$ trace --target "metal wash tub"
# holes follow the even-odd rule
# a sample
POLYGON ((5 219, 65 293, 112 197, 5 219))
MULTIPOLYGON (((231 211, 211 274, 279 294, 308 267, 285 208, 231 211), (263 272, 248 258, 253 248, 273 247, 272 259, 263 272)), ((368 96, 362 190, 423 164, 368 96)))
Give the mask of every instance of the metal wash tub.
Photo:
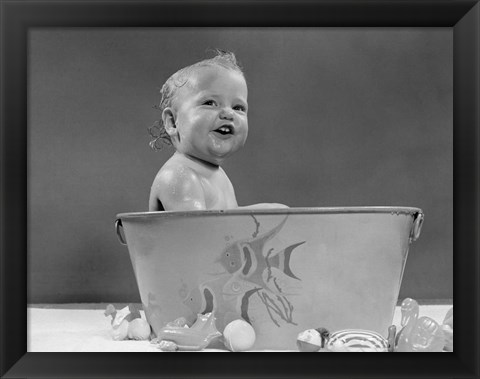
POLYGON ((199 313, 215 312, 217 328, 222 331, 226 324, 241 317, 253 325, 257 336, 254 349, 295 349, 296 336, 302 330, 323 326, 332 331, 349 328, 358 328, 376 331, 386 337, 388 328, 392 322, 410 243, 419 237, 423 220, 423 213, 419 208, 403 207, 336 207, 332 208, 295 208, 272 210, 247 210, 121 213, 117 215, 116 230, 121 242, 127 244, 139 291, 147 319, 156 334, 168 322, 182 316, 192 323, 199 313))

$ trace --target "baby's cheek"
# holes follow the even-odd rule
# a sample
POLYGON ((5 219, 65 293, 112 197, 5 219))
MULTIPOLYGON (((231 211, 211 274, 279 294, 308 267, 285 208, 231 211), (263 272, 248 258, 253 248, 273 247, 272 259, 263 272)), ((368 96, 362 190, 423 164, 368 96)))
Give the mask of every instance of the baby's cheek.
POLYGON ((240 135, 243 139, 243 141, 244 143, 247 138, 248 134, 248 125, 244 125, 246 126, 240 128, 240 135))
POLYGON ((213 115, 209 114, 192 114, 187 117, 185 121, 188 125, 192 125, 193 129, 197 129, 202 126, 208 128, 212 125, 205 125, 215 122, 215 118, 213 115))

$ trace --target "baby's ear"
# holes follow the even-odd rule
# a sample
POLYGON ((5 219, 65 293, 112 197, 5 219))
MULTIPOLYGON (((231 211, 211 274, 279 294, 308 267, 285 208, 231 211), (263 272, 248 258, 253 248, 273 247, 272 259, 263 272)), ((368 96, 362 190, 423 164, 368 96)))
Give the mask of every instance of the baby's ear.
POLYGON ((163 110, 162 114, 162 118, 165 129, 165 130, 171 138, 172 137, 176 135, 178 131, 177 130, 175 122, 175 116, 173 110, 169 107, 168 107, 163 110))

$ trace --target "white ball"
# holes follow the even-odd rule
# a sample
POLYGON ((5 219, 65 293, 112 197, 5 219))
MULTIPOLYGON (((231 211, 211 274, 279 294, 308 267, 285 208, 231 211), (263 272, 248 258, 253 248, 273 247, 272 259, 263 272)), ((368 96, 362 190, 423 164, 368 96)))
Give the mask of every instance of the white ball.
POLYGON ((225 345, 230 351, 236 352, 245 351, 249 349, 254 345, 256 337, 255 331, 251 325, 245 321, 240 319, 238 319, 229 323, 225 328, 223 333, 225 345))
POLYGON ((297 341, 297 346, 300 352, 316 352, 320 350, 322 343, 322 338, 320 334, 317 330, 313 329, 308 329, 298 334, 297 341))
POLYGON ((129 339, 140 340, 146 340, 149 338, 151 331, 150 326, 147 321, 141 318, 137 318, 133 320, 129 323, 128 330, 128 337, 129 339))

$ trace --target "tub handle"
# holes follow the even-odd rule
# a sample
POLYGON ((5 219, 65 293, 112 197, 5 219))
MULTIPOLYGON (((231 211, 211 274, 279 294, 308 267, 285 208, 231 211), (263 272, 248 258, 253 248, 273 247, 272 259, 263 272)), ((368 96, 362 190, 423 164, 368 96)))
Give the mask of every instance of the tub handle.
POLYGON ((415 213, 414 220, 410 235, 410 242, 416 241, 419 238, 424 220, 424 214, 421 212, 415 213))
POLYGON ((117 236, 121 244, 126 245, 127 245, 123 230, 123 226, 120 218, 115 221, 115 228, 117 236))

